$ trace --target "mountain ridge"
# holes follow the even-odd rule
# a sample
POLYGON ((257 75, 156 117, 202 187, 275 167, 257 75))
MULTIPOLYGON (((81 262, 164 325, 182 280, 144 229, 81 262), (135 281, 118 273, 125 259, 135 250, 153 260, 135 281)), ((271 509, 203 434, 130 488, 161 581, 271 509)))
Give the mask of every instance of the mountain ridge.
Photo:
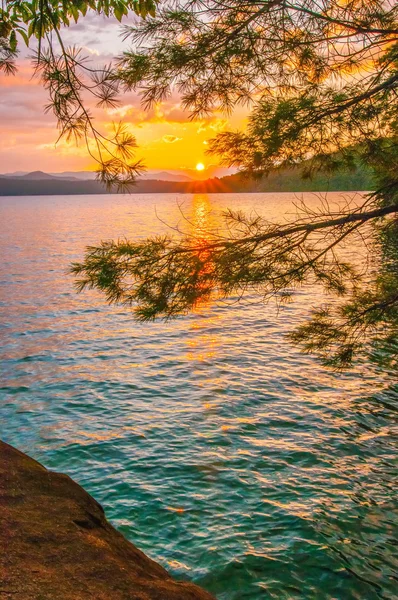
MULTIPOLYGON (((193 180, 183 181, 151 179, 138 179, 136 185, 131 187, 128 193, 134 194, 165 193, 245 193, 286 192, 316 192, 339 191, 366 191, 374 189, 374 184, 371 170, 366 168, 359 168, 355 171, 338 172, 331 175, 320 173, 316 174, 313 179, 302 179, 298 169, 290 168, 272 172, 265 178, 257 180, 246 179, 239 174, 230 175, 223 177, 204 180, 193 180)), ((60 195, 110 194, 116 192, 108 190, 99 180, 85 180, 69 177, 57 177, 40 171, 26 174, 22 176, 0 176, 0 196, 60 195)))
MULTIPOLYGON (((0 174, 0 178, 14 179, 43 180, 51 179, 52 180, 57 179, 79 181, 91 181, 96 179, 96 173, 93 171, 76 171, 78 172, 69 171, 54 173, 47 173, 40 170, 34 170, 36 171, 28 172, 19 171, 11 173, 0 174)), ((156 180, 180 182, 187 182, 194 180, 190 177, 181 173, 173 173, 165 171, 146 172, 137 179, 142 180, 156 180)))

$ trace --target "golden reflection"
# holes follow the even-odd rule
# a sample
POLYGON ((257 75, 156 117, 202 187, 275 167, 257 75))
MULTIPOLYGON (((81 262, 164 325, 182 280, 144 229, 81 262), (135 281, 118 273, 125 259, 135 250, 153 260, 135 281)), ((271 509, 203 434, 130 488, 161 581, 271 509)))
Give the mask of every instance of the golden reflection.
MULTIPOLYGON (((219 389, 224 387, 221 377, 217 369, 211 368, 217 361, 222 344, 223 328, 220 322, 222 318, 220 314, 214 314, 207 316, 209 312, 209 301, 203 301, 196 306, 194 317, 190 322, 186 342, 187 350, 185 359, 192 363, 192 370, 198 385, 205 389, 210 386, 214 389, 219 389)), ((195 194, 192 198, 192 203, 189 220, 189 233, 194 236, 199 247, 212 239, 213 232, 221 225, 220 213, 213 209, 211 197, 207 194, 195 194)), ((218 403, 215 397, 207 397, 203 401, 204 412, 211 414, 218 403)))
POLYGON ((217 227, 221 225, 221 220, 219 215, 212 205, 209 194, 194 194, 192 202, 192 215, 189 221, 192 230, 189 232, 204 243, 210 241, 211 234, 217 227))
MULTIPOLYGON (((198 254, 205 262, 210 256, 210 251, 206 249, 207 244, 214 240, 214 234, 220 226, 220 215, 212 209, 210 198, 208 194, 196 194, 193 196, 192 215, 189 220, 190 230, 187 232, 195 239, 195 245, 198 249, 198 254)), ((202 274, 211 274, 211 263, 202 268, 202 274)), ((209 300, 204 299, 197 303, 197 308, 209 305, 209 300)))
MULTIPOLYGON (((209 251, 204 248, 202 253, 201 248, 206 246, 212 239, 212 234, 216 229, 220 222, 216 212, 212 210, 211 200, 208 194, 196 194, 193 196, 192 215, 188 220, 189 225, 188 232, 195 240, 195 244, 198 250, 204 260, 209 257, 209 251)), ((197 303, 195 312, 203 313, 203 307, 209 307, 209 301, 204 299, 197 303)), ((203 328, 203 322, 196 321, 191 328, 203 328)), ((205 323, 205 328, 208 330, 210 319, 205 323)), ((205 272, 212 267, 206 266, 202 272, 205 272)), ((211 347, 211 344, 206 343, 204 347, 211 347)), ((207 335, 211 338, 211 334, 207 335)))

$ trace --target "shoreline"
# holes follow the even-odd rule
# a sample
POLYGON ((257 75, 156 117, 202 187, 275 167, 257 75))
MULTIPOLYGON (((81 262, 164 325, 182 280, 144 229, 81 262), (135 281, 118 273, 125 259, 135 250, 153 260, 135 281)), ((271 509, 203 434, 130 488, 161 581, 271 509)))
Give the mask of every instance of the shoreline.
POLYGON ((3 523, 0 532, 0 545, 8 550, 1 553, 0 566, 0 600, 6 600, 17 597, 26 600, 85 600, 90 597, 99 600, 215 600, 211 594, 192 583, 176 581, 163 567, 148 557, 131 543, 107 521, 103 507, 69 476, 47 470, 44 466, 12 446, 0 441, 0 506, 3 516, 3 523))

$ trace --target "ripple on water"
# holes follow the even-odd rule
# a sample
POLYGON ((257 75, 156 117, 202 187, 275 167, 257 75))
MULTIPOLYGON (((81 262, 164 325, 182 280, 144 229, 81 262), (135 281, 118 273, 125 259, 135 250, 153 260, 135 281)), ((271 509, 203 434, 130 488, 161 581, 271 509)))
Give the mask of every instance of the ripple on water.
MULTIPOLYGON (((201 311, 171 323, 136 324, 127 311, 105 305, 95 293, 77 296, 65 271, 70 261, 80 258, 84 246, 110 237, 143 236, 160 232, 163 226, 155 217, 153 205, 169 224, 178 221, 179 210, 173 195, 1 199, 2 225, 0 278, 7 302, 2 302, 2 381, 0 391, 3 437, 52 468, 69 474, 81 483, 105 506, 109 517, 126 536, 180 578, 191 578, 215 593, 220 600, 303 599, 313 600, 396 599, 396 573, 397 505, 393 483, 396 472, 396 415, 398 388, 394 374, 380 373, 373 364, 363 364, 351 373, 340 375, 323 370, 313 358, 302 356, 283 337, 321 297, 318 289, 300 291, 295 302, 280 313, 251 299, 249 303, 202 307, 201 311)), ((184 196, 190 222, 214 209, 208 223, 217 223, 219 209, 228 206, 261 212, 266 207, 268 218, 275 218, 290 207, 294 195, 184 196)))

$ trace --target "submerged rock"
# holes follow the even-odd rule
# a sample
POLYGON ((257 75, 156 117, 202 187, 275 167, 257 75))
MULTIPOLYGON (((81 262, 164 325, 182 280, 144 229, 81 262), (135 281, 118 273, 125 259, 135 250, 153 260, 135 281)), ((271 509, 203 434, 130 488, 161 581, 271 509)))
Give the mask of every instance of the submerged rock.
POLYGON ((214 600, 210 594, 190 583, 175 581, 164 569, 129 542, 106 520, 102 507, 81 487, 66 475, 49 471, 40 464, 16 449, 0 441, 0 511, 1 515, 0 538, 0 599, 48 600, 214 600))

